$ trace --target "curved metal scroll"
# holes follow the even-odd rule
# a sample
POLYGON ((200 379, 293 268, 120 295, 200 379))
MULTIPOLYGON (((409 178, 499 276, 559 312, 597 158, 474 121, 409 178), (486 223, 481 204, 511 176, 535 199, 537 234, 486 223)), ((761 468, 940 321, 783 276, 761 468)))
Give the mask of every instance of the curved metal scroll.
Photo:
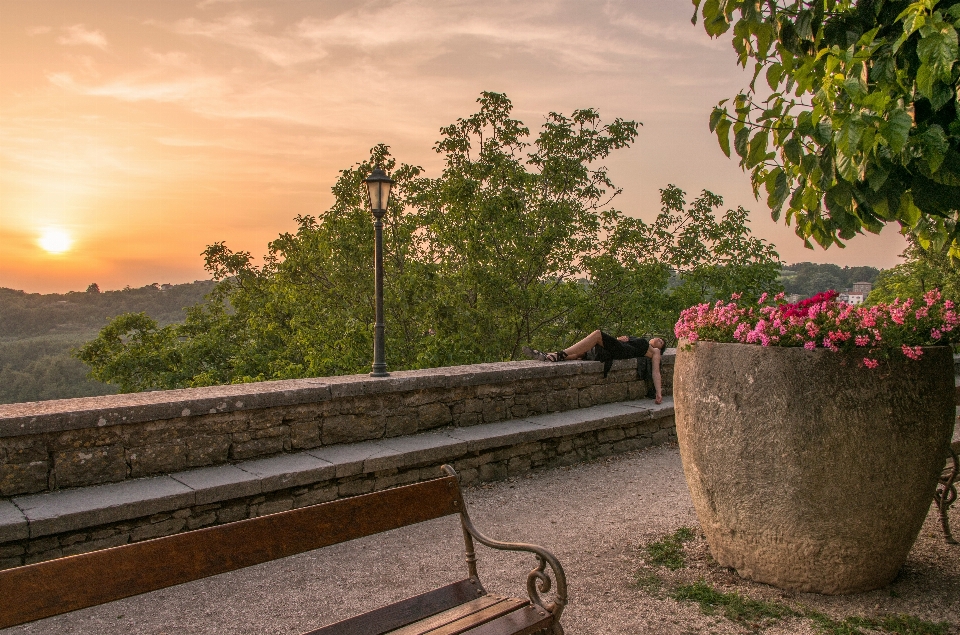
POLYGON ((956 500, 958 495, 956 482, 960 473, 960 459, 955 451, 951 448, 949 452, 952 462, 952 468, 945 468, 937 486, 934 496, 936 504, 939 510, 941 523, 946 543, 951 544, 960 544, 953 537, 950 529, 948 515, 949 508, 956 500))
MULTIPOLYGON (((567 602, 567 586, 564 570, 555 556, 540 546, 526 543, 511 543, 498 541, 485 536, 474 527, 464 504, 460 513, 467 549, 467 561, 471 576, 477 577, 476 560, 473 550, 472 538, 488 547, 499 550, 532 552, 535 556, 539 565, 527 575, 527 591, 531 602, 554 615, 555 622, 559 620, 561 614, 567 602), (550 573, 557 582, 552 601, 545 601, 541 595, 551 591, 553 584, 550 573), (546 571, 549 565, 550 571, 546 571)), ((451 465, 444 465, 441 469, 446 475, 457 476, 456 472, 451 465)))

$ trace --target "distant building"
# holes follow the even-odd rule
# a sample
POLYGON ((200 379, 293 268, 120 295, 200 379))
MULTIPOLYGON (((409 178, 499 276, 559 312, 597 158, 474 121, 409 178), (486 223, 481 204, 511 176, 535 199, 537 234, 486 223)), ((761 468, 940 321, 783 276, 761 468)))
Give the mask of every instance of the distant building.
POLYGON ((174 285, 167 283, 160 285, 160 290, 163 291, 167 291, 173 288, 174 285))
POLYGON ((793 304, 797 303, 805 297, 799 294, 788 294, 784 299, 786 303, 793 304))
POLYGON ((865 299, 865 294, 861 293, 847 292, 843 292, 839 294, 838 299, 840 301, 852 305, 858 305, 863 303, 865 299))
POLYGON ((855 294, 859 294, 865 297, 869 294, 872 289, 872 283, 868 282, 857 282, 853 283, 851 292, 855 294))

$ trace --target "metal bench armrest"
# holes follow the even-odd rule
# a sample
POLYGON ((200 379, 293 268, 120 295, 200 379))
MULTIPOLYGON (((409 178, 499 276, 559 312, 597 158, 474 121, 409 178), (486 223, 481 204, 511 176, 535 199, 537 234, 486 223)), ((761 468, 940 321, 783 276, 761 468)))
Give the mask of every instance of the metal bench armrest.
MULTIPOLYGON (((467 550, 467 561, 471 576, 477 578, 476 559, 473 548, 473 539, 486 546, 498 550, 531 552, 536 557, 538 564, 527 576, 527 590, 531 603, 544 609, 553 615, 555 623, 558 623, 561 614, 567 603, 567 586, 565 574, 562 566, 554 555, 542 547, 534 544, 505 542, 492 539, 484 535, 473 525, 465 505, 461 504, 460 516, 467 550), (550 592, 554 585, 551 575, 555 580, 555 587, 552 600, 545 601, 541 594, 550 592)), ((456 471, 449 465, 445 465, 441 468, 446 475, 457 476, 456 471)))

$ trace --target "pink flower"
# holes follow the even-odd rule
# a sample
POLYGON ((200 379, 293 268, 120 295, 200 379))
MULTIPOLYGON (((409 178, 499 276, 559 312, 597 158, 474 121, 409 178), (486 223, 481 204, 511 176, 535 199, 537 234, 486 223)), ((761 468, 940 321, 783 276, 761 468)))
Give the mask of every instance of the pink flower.
POLYGON ((740 299, 742 296, 742 294, 740 293, 732 293, 731 295, 731 299, 736 300, 740 299))
POLYGON ((905 356, 911 359, 916 360, 920 359, 922 355, 922 347, 919 346, 911 347, 905 344, 900 347, 905 356))
POLYGON ((942 332, 938 329, 934 328, 932 329, 931 330, 931 335, 932 339, 937 340, 941 339, 942 335, 942 332))
POLYGON ((816 343, 813 341, 808 341, 804 343, 804 348, 808 350, 814 350, 816 347, 816 343))
POLYGON ((859 335, 855 337, 855 344, 859 347, 863 347, 869 345, 869 337, 865 335, 859 335))
POLYGON ((864 365, 868 368, 876 368, 878 365, 878 361, 874 359, 868 358, 864 358, 863 361, 864 365))

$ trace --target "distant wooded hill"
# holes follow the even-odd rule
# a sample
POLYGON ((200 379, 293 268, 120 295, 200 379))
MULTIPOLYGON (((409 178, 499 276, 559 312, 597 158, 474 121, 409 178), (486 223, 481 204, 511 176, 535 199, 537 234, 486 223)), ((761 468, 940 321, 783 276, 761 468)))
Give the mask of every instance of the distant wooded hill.
POLYGON ((99 292, 93 284, 88 292, 71 292, 64 294, 32 294, 0 287, 0 403, 7 403, 110 394, 117 392, 115 387, 86 378, 89 368, 69 355, 72 349, 94 338, 107 321, 121 314, 145 312, 163 325, 185 320, 184 308, 202 303, 215 284, 211 281, 198 281, 193 283, 174 285, 149 285, 141 288, 99 292))
POLYGON ((781 272, 781 280, 786 294, 796 294, 807 297, 823 291, 832 290, 840 291, 851 288, 854 282, 867 282, 874 283, 881 269, 871 267, 842 267, 832 264, 819 264, 807 262, 784 266, 781 272))

